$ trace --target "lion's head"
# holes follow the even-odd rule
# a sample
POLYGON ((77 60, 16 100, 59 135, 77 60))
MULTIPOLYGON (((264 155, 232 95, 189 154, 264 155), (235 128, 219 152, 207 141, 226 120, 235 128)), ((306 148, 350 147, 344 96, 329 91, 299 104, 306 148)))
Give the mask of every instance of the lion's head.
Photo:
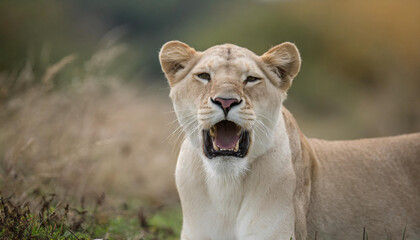
POLYGON ((240 173, 247 169, 249 163, 268 150, 273 144, 274 129, 281 117, 281 105, 292 82, 300 68, 300 55, 294 44, 286 42, 272 48, 260 57, 247 49, 230 44, 218 45, 201 52, 195 50, 182 42, 172 41, 165 44, 160 51, 160 63, 171 87, 170 96, 172 100, 177 117, 189 141, 199 150, 208 172, 213 173, 229 171, 240 173))

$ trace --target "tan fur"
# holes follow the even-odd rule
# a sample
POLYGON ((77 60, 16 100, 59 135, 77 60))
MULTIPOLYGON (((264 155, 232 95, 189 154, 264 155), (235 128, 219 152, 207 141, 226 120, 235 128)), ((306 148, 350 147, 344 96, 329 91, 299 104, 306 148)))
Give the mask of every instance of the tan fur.
POLYGON ((181 239, 288 239, 292 236, 297 239, 362 239, 363 227, 367 230, 370 239, 400 239, 406 227, 406 239, 420 239, 420 133, 395 137, 346 141, 328 141, 305 138, 293 117, 282 105, 287 92, 300 68, 300 57, 297 48, 292 43, 284 43, 274 47, 260 57, 248 50, 231 44, 215 46, 203 52, 198 52, 181 42, 173 41, 164 45, 160 53, 160 62, 171 87, 171 96, 178 119, 187 136, 181 148, 176 171, 176 181, 183 209, 183 228, 181 239), (203 154, 203 143, 201 131, 224 119, 223 113, 208 100, 217 97, 239 98, 244 102, 227 116, 227 120, 235 122, 251 132, 251 145, 245 158, 222 157, 218 159, 209 160, 203 154), (258 82, 246 85, 244 81, 250 75, 261 78, 258 82), (208 72, 212 80, 207 81, 197 78, 197 73, 208 72))

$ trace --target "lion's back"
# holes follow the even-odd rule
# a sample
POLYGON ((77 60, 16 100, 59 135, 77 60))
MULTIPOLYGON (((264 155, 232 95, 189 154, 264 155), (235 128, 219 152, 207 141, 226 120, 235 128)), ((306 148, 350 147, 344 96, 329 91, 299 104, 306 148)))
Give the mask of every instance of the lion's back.
POLYGON ((409 134, 379 138, 369 138, 356 140, 338 141, 328 141, 317 139, 309 139, 311 145, 317 157, 318 163, 333 170, 343 171, 343 174, 352 174, 345 171, 352 170, 357 173, 367 170, 372 174, 377 173, 380 175, 373 175, 377 177, 389 178, 389 175, 384 175, 379 173, 389 172, 394 174, 410 176, 410 178, 420 184, 420 178, 417 177, 420 172, 420 133, 409 134))

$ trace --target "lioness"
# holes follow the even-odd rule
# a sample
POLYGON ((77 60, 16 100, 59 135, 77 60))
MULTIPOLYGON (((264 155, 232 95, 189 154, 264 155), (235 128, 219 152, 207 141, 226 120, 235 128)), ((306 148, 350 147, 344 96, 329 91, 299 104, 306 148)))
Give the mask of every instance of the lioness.
POLYGON ((179 122, 186 135, 179 154, 176 170, 176 183, 182 204, 183 224, 181 240, 268 239, 361 239, 364 227, 371 239, 401 239, 404 229, 406 239, 420 240, 420 133, 394 137, 348 141, 328 141, 306 138, 301 132, 293 117, 282 105, 293 79, 299 71, 301 63, 300 55, 295 45, 287 42, 276 46, 260 56, 244 48, 229 44, 214 46, 202 52, 197 51, 182 42, 172 41, 165 44, 160 51, 160 63, 171 87, 170 95, 179 122))

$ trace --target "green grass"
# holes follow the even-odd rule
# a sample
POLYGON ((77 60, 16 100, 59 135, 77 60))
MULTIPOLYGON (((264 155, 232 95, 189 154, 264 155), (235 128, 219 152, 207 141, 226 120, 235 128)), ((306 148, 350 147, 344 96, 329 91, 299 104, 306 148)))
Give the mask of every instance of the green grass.
POLYGON ((171 208, 157 213, 151 218, 150 218, 149 222, 151 229, 156 232, 161 232, 157 235, 164 237, 163 235, 167 234, 166 238, 162 238, 170 240, 175 239, 179 239, 174 236, 178 236, 180 235, 182 223, 181 210, 180 208, 171 208))
POLYGON ((0 224, 2 227, 0 231, 0 239, 59 239, 57 240, 66 239, 89 239, 89 236, 83 232, 73 231, 71 225, 67 223, 69 208, 67 204, 59 214, 57 207, 50 207, 50 201, 48 201, 43 198, 42 206, 40 210, 36 212, 32 212, 27 204, 28 203, 20 204, 14 204, 12 201, 1 198, 0 205, 1 209, 0 220, 0 224))
MULTIPOLYGON (((111 213, 104 209, 98 204, 92 208, 72 208, 67 204, 63 206, 60 202, 56 203, 54 196, 47 198, 42 196, 39 206, 31 207, 38 210, 32 210, 27 203, 15 203, 13 198, 1 198, 0 205, 1 210, 0 217, 0 239, 32 239, 36 240, 51 239, 68 239, 73 240, 101 238, 102 239, 134 239, 153 240, 164 239, 170 240, 179 238, 181 223, 181 216, 180 209, 176 207, 164 209, 156 209, 153 214, 147 213, 140 209, 137 213, 131 209, 117 213, 111 213)), ((33 201, 37 202, 38 198, 33 201)))
MULTIPOLYGON (((172 240, 179 239, 182 224, 181 209, 178 207, 163 207, 147 208, 148 213, 142 207, 137 211, 132 207, 126 207, 122 210, 112 213, 105 209, 101 202, 97 200, 96 205, 85 208, 72 208, 67 204, 63 204, 55 200, 55 195, 47 197, 43 196, 39 199, 34 198, 30 201, 39 202, 39 205, 30 207, 28 202, 20 203, 15 203, 13 198, 6 198, 0 197, 0 240, 23 240, 27 239, 36 240, 52 239, 57 240, 77 240, 106 239, 111 240, 116 239, 157 240, 172 240)), ((367 228, 363 228, 361 240, 369 240, 367 228)), ((401 239, 406 239, 406 228, 404 228, 401 239)))

